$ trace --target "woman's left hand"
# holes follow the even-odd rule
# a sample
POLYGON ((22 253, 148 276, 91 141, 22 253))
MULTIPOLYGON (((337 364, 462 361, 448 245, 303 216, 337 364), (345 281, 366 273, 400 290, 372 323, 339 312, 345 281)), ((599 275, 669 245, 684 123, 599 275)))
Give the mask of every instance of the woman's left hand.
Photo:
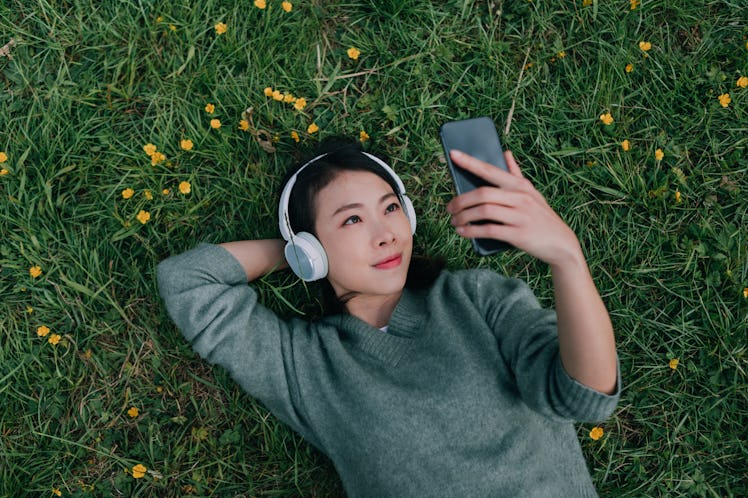
POLYGON ((505 152, 508 172, 459 151, 452 150, 450 157, 455 164, 469 172, 487 181, 492 186, 485 186, 455 197, 447 206, 453 224, 461 236, 468 238, 485 238, 502 240, 553 266, 560 265, 569 261, 579 261, 583 256, 577 237, 561 218, 553 211, 544 198, 524 176, 510 151, 505 152), (474 224, 478 221, 490 221, 484 224, 474 224))

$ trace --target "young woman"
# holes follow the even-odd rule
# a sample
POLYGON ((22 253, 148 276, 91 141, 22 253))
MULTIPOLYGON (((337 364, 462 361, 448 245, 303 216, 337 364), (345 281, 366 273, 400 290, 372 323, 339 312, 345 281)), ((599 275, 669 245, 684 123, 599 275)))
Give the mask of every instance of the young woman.
POLYGON ((170 316, 196 351, 209 362, 223 366, 247 393, 264 403, 268 409, 332 459, 349 496, 393 497, 426 496, 596 496, 572 422, 604 420, 614 409, 621 391, 612 325, 591 277, 577 238, 520 171, 511 153, 507 152, 508 173, 456 151, 451 156, 454 163, 494 184, 454 198, 446 208, 458 233, 466 238, 499 238, 551 265, 557 311, 542 309, 525 283, 485 270, 442 271, 434 274, 410 272, 416 219, 401 181, 385 162, 350 144, 320 151, 286 182, 279 209, 282 239, 239 241, 217 245, 203 244, 158 265, 159 287, 170 316), (339 310, 314 322, 281 319, 258 302, 250 282, 268 272, 289 266, 305 280, 325 279, 339 310), (470 224, 485 219, 502 223, 470 224))

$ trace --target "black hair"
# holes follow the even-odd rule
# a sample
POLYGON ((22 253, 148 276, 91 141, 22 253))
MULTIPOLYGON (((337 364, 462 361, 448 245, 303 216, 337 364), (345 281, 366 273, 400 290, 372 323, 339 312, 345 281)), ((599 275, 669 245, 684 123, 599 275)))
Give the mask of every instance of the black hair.
MULTIPOLYGON (((282 188, 309 160, 321 155, 326 154, 299 173, 289 196, 288 210, 289 222, 294 233, 307 232, 316 236, 315 223, 315 199, 317 194, 337 177, 342 171, 367 171, 375 174, 387 182, 398 195, 400 191, 394 178, 375 161, 363 153, 363 148, 359 142, 345 137, 335 136, 324 140, 307 160, 297 164, 289 170, 282 182, 282 188)), ((435 259, 412 255, 405 286, 414 289, 428 288, 446 265, 444 259, 435 259)), ((327 278, 317 281, 324 315, 329 315, 345 312, 344 303, 336 295, 327 278)))
MULTIPOLYGON (((291 228, 294 233, 307 232, 316 236, 314 213, 316 213, 315 202, 316 195, 337 177, 342 171, 367 171, 375 174, 387 182, 395 193, 399 194, 399 189, 395 180, 375 161, 363 154, 363 148, 359 142, 343 137, 336 136, 325 140, 319 145, 310 159, 325 154, 325 156, 315 161, 313 165, 300 172, 291 191, 290 199, 294 200, 288 204, 288 212, 291 228)), ((284 186, 296 172, 300 170, 309 161, 305 161, 297 165, 288 172, 283 182, 284 186)))

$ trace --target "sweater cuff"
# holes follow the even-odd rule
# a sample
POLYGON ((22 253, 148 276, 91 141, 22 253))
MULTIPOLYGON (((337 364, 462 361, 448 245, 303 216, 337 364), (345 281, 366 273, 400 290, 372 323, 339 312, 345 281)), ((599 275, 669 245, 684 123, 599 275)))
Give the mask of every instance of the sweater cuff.
POLYGON ((225 249, 217 245, 205 243, 200 243, 196 247, 181 254, 172 256, 157 265, 157 276, 160 293, 165 299, 186 290, 197 281, 215 282, 230 285, 247 284, 246 275, 240 263, 225 249))
POLYGON ((220 282, 232 285, 247 283, 246 273, 237 259, 227 250, 219 245, 210 243, 200 242, 196 247, 184 254, 189 256, 194 267, 204 269, 209 275, 213 275, 220 282))
POLYGON ((615 409, 620 398, 622 384, 619 359, 617 357, 616 362, 617 373, 616 390, 613 394, 603 393, 581 383, 569 375, 564 368, 560 359, 557 363, 557 380, 560 392, 568 393, 563 404, 564 415, 576 421, 583 422, 600 422, 609 417, 615 409))

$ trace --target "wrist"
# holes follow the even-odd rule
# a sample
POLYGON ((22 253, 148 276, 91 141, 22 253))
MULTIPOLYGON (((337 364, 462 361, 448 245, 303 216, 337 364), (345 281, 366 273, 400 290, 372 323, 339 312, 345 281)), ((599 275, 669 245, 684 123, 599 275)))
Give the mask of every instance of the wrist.
POLYGON ((575 237, 573 242, 561 247, 554 251, 552 258, 547 262, 549 265, 553 274, 562 273, 574 273, 580 271, 587 271, 587 263, 580 244, 575 237))

